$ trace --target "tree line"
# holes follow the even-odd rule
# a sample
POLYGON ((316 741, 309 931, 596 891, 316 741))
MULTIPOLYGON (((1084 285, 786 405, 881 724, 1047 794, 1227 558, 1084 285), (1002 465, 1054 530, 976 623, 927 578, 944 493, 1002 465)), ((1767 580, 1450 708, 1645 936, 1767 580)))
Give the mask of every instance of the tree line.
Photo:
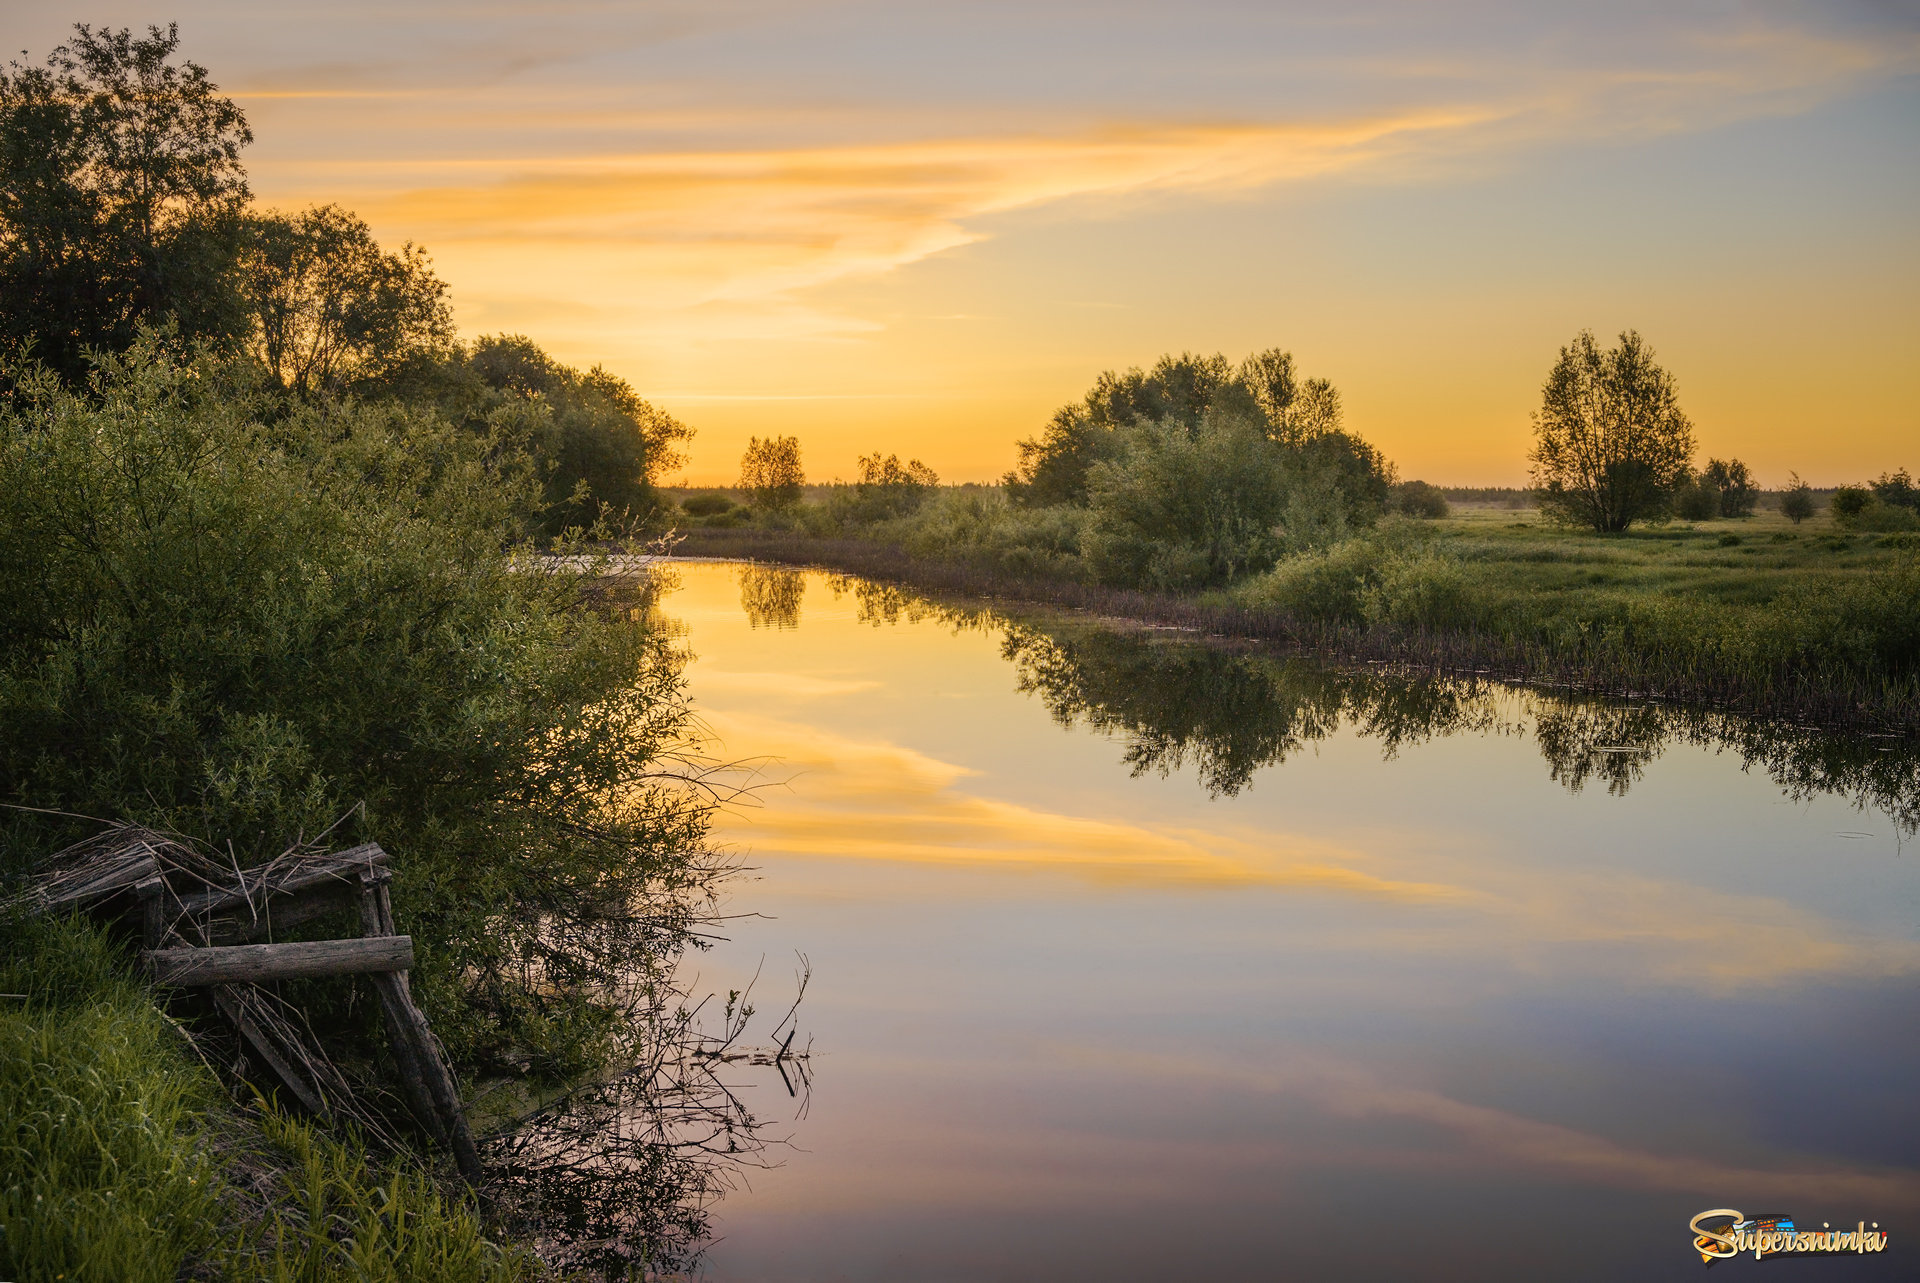
POLYGON ((255 209, 241 153, 254 138, 241 107, 220 94, 205 68, 178 57, 178 28, 149 28, 145 35, 81 25, 38 66, 10 61, 0 80, 0 358, 47 368, 71 389, 84 386, 101 354, 126 352, 145 328, 164 327, 180 350, 204 352, 246 368, 283 405, 330 399, 397 400, 430 408, 474 433, 504 435, 532 454, 543 477, 542 531, 646 519, 654 505, 652 486, 679 464, 692 430, 642 399, 628 383, 599 366, 581 371, 555 361, 525 336, 499 335, 461 343, 452 322, 447 287, 420 246, 383 249, 364 220, 333 204, 290 213, 255 209))

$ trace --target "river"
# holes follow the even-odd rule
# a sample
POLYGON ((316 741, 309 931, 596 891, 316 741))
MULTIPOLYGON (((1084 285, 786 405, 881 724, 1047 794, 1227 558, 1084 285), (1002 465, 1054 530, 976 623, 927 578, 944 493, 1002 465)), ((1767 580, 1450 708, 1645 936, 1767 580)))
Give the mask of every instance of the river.
POLYGON ((771 1071, 740 1068, 743 1090, 782 1146, 717 1207, 708 1272, 716 1280, 1696 1278, 1688 1219, 1708 1208, 1793 1216, 1802 1229, 1876 1222, 1891 1235, 1886 1253, 1758 1265, 1797 1278, 1912 1278, 1920 1250, 1919 872, 1911 842, 1920 773, 1910 746, 1747 725, 1735 719, 1342 671, 1150 633, 941 608, 878 586, 812 572, 686 563, 661 608, 686 628, 691 692, 720 754, 761 764, 756 802, 723 815, 717 833, 751 869, 733 888, 726 940, 691 963, 703 988, 738 987, 759 968, 758 1001, 781 1008, 804 954, 813 976, 798 1024, 811 1045, 811 1093, 791 1099, 771 1071))

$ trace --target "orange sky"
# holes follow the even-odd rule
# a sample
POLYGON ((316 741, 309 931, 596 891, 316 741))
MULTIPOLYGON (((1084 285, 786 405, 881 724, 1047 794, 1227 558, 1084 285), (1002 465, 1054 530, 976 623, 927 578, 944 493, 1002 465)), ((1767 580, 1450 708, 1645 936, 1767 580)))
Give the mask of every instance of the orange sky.
MULTIPOLYGON (((606 364, 697 429, 687 480, 730 481, 748 433, 798 434, 815 478, 849 474, 855 455, 877 447, 923 458, 947 480, 990 480, 1012 464, 1014 443, 1107 368, 1149 363, 1162 351, 1285 348, 1342 389, 1351 426, 1384 448, 1406 475, 1457 484, 1522 482, 1530 409, 1555 350, 1579 329, 1639 328, 1676 374, 1704 452, 1740 455, 1773 485, 1791 468, 1826 484, 1919 464, 1920 208, 1920 27, 1873 4, 1551 7, 1534 4, 1295 6, 983 3, 946 9, 817 0, 712 0, 708 3, 242 5, 201 0, 177 7, 185 49, 247 108, 259 139, 247 156, 258 197, 280 207, 336 200, 365 215, 384 239, 423 242, 450 283, 463 332, 524 331, 568 362, 606 364)), ((121 4, 9 6, 14 43, 43 52, 73 20, 143 23, 157 16, 121 4)))

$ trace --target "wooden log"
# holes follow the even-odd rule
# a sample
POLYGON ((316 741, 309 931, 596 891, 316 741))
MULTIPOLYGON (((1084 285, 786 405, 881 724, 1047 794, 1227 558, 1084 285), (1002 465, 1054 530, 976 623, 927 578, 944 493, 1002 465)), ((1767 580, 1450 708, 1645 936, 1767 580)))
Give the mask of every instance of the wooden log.
POLYGON ((368 938, 222 947, 147 950, 144 955, 156 983, 170 985, 202 985, 228 983, 260 983, 275 980, 358 973, 404 971, 413 964, 413 949, 410 935, 368 938))
POLYGON ((328 1116, 323 1097, 316 1086, 288 1060, 269 1033, 260 1027, 247 1010, 246 991, 222 985, 213 988, 213 997, 216 1005, 238 1031, 250 1049, 310 1114, 322 1117, 328 1116))
POLYGON ((135 893, 141 908, 143 945, 150 950, 161 949, 169 933, 165 906, 166 882, 158 873, 135 886, 135 893))
POLYGON ((456 1085, 424 1016, 411 1001, 404 972, 393 972, 376 975, 372 981, 382 994, 383 1012, 388 1016, 397 1051, 402 1044, 410 1044, 408 1051, 419 1072, 441 1124, 441 1130, 463 1175, 472 1183, 478 1183, 482 1176, 481 1166, 456 1085))

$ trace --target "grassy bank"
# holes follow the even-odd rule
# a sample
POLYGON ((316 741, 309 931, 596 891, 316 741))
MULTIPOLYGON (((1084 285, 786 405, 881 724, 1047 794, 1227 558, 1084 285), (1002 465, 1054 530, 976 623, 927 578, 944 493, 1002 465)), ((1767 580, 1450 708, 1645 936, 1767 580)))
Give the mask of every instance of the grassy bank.
POLYGON ((1273 571, 1204 593, 1172 594, 1101 586, 1076 573, 1070 557, 1011 556, 990 537, 938 537, 962 526, 946 508, 965 506, 991 513, 992 503, 976 495, 942 496, 912 517, 833 537, 749 526, 693 529, 681 554, 739 556, 786 564, 813 564, 941 591, 1043 603, 1277 643, 1339 658, 1391 662, 1618 694, 1679 700, 1851 727, 1920 731, 1920 573, 1915 536, 1849 533, 1822 517, 1798 526, 1769 511, 1746 519, 1668 525, 1604 537, 1545 524, 1536 513, 1497 508, 1464 509, 1441 521, 1392 521, 1324 548, 1283 559, 1273 571))
POLYGON ((404 1163, 376 1168, 359 1148, 272 1112, 233 1106, 189 1043, 101 933, 75 923, 9 919, 0 928, 0 1058, 0 1277, 16 1281, 105 1280, 128 1283, 186 1278, 252 1280, 512 1280, 530 1275, 532 1258, 491 1241, 475 1209, 404 1163))

